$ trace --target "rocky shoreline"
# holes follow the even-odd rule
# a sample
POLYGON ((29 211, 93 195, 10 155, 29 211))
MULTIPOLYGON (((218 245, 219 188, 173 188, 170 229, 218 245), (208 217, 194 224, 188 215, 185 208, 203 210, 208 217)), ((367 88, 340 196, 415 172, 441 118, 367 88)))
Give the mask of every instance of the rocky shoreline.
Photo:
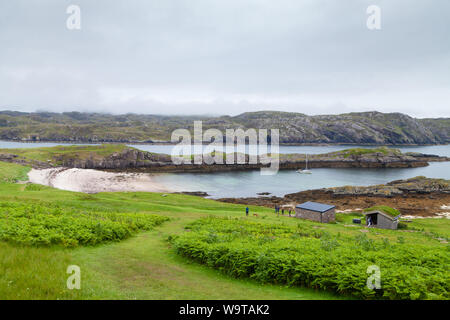
POLYGON ((384 147, 373 149, 356 148, 321 154, 315 154, 309 155, 307 160, 305 154, 278 154, 259 156, 251 162, 248 155, 242 155, 244 159, 241 164, 237 164, 238 153, 226 154, 217 152, 213 156, 217 159, 223 160, 224 164, 207 164, 203 162, 199 164, 194 164, 192 157, 186 156, 183 164, 175 164, 169 154, 152 153, 121 145, 121 146, 111 148, 106 145, 92 147, 56 147, 43 150, 43 156, 36 158, 32 153, 30 158, 21 150, 17 155, 3 149, 0 155, 0 161, 11 162, 43 169, 44 168, 58 167, 137 172, 201 172, 199 173, 253 170, 257 170, 278 162, 280 170, 291 170, 304 169, 308 160, 308 168, 411 168, 427 166, 431 162, 450 161, 449 157, 411 152, 403 153, 399 150, 384 147), (225 158, 234 157, 234 164, 226 164, 225 158))
MULTIPOLYGON (((72 157, 56 157, 52 160, 60 166, 75 168, 109 170, 123 170, 139 172, 214 172, 225 171, 256 170, 268 166, 262 164, 259 156, 257 164, 249 164, 249 158, 247 154, 245 157, 245 164, 183 164, 177 165, 173 163, 170 155, 146 152, 131 148, 127 148, 121 152, 117 152, 99 159, 94 157, 85 159, 79 159, 72 157)), ((372 152, 370 149, 361 149, 365 152, 356 152, 352 149, 324 154, 309 156, 308 163, 309 168, 410 168, 427 166, 428 162, 441 161, 450 161, 450 158, 441 156, 416 153, 402 153, 398 150, 394 149, 380 148, 372 152)), ((281 154, 279 157, 279 170, 304 168, 306 163, 305 155, 297 154, 281 154)))
POLYGON ((410 179, 393 181, 383 185, 366 186, 350 186, 327 188, 304 191, 285 195, 284 197, 266 196, 243 198, 223 198, 217 200, 225 202, 240 204, 264 206, 273 208, 276 205, 293 205, 308 201, 316 201, 336 205, 336 209, 343 212, 352 211, 358 211, 376 205, 385 205, 396 208, 405 216, 437 216, 449 214, 450 208, 450 181, 442 179, 434 179, 423 177, 416 177, 410 179))

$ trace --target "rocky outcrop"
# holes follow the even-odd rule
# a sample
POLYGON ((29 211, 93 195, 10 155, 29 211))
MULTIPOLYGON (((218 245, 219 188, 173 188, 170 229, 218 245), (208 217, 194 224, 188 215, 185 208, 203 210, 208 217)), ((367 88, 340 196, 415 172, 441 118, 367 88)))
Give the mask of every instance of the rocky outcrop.
POLYGON ((121 152, 115 152, 104 157, 100 157, 93 155, 85 159, 81 159, 73 157, 58 156, 54 158, 55 162, 64 167, 91 169, 114 169, 123 170, 137 168, 155 168, 172 164, 170 155, 151 153, 130 148, 124 150, 121 152))
POLYGON ((200 172, 204 173, 222 171, 256 170, 278 162, 280 170, 291 170, 304 169, 308 159, 308 168, 409 168, 427 166, 429 161, 450 161, 450 158, 416 153, 412 154, 403 154, 397 149, 380 148, 374 149, 349 149, 325 154, 311 155, 306 159, 305 155, 297 154, 286 154, 258 157, 256 163, 250 163, 249 155, 244 155, 244 162, 232 164, 226 164, 225 157, 234 156, 237 161, 237 154, 215 154, 215 159, 224 159, 222 164, 217 163, 209 164, 204 163, 196 164, 192 162, 192 156, 185 157, 186 162, 179 165, 174 163, 170 155, 151 153, 119 145, 103 145, 96 147, 85 147, 81 146, 67 147, 56 147, 52 149, 44 149, 41 158, 48 159, 47 162, 38 161, 28 157, 27 152, 23 152, 18 155, 7 153, 0 154, 0 161, 4 161, 30 165, 36 168, 58 167, 92 169, 126 171, 161 172, 200 172))
POLYGON ((448 212, 447 206, 450 202, 450 181, 441 179, 432 179, 419 176, 411 179, 393 181, 383 185, 365 186, 350 186, 327 188, 299 192, 285 195, 284 197, 261 197, 239 198, 229 198, 217 199, 220 201, 239 204, 265 206, 273 208, 276 205, 293 205, 309 201, 314 201, 336 205, 337 210, 357 211, 377 205, 386 205, 398 209, 403 215, 438 216, 442 213, 448 212))
POLYGON ((210 195, 206 192, 200 191, 185 191, 181 192, 173 192, 176 194, 180 194, 196 196, 201 197, 207 197, 210 195))
POLYGON ((13 161, 18 158, 18 155, 7 153, 0 153, 0 161, 12 162, 13 161))
MULTIPOLYGON (((310 155, 308 159, 308 164, 309 168, 350 168, 354 167, 363 168, 399 168, 427 166, 429 161, 449 161, 450 159, 446 157, 442 157, 435 155, 425 155, 418 153, 403 154, 397 149, 380 148, 376 149, 351 149, 319 155, 310 155)), ((305 155, 293 154, 289 155, 280 155, 280 162, 284 168, 290 169, 297 167, 303 168, 306 164, 306 160, 305 155)))
POLYGON ((0 161, 19 164, 22 165, 28 165, 32 166, 36 168, 48 168, 52 166, 48 163, 43 162, 35 160, 23 158, 18 155, 9 153, 0 153, 0 161))
MULTIPOLYGON (((174 164, 169 155, 151 153, 133 149, 126 149, 121 152, 116 152, 110 155, 103 157, 97 157, 93 156, 83 159, 62 156, 56 157, 54 162, 62 166, 74 168, 141 171, 152 172, 210 172, 227 171, 254 170, 268 166, 261 164, 260 158, 257 164, 249 164, 249 158, 247 154, 245 157, 245 164, 192 164, 187 163, 179 165, 174 164)), ((409 168, 427 166, 429 161, 449 161, 449 158, 430 155, 414 154, 406 155, 395 149, 380 148, 373 151, 366 149, 351 149, 338 152, 310 156, 308 163, 308 168, 409 168)), ((306 159, 304 155, 295 154, 279 155, 279 170, 296 169, 303 169, 306 165, 306 159)))
POLYGON ((390 182, 384 185, 364 186, 351 186, 337 187, 325 189, 326 192, 329 192, 335 195, 361 195, 372 196, 391 197, 396 195, 411 194, 419 194, 442 193, 450 194, 450 181, 442 179, 432 179, 421 176, 405 180, 398 180, 390 182))
POLYGON ((386 186, 396 188, 404 193, 418 193, 422 194, 435 193, 446 193, 450 194, 450 180, 440 179, 434 179, 428 178, 421 176, 413 178, 404 180, 397 180, 387 183, 386 186))

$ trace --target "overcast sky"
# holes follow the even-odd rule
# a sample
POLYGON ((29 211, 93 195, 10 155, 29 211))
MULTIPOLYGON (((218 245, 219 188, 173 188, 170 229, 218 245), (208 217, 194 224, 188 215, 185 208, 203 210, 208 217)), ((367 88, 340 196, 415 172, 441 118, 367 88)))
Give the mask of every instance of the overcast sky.
POLYGON ((375 110, 386 112, 402 112, 417 117, 450 117, 450 1, 446 0, 207 0, 70 0, 11 1, 0 0, 0 108, 24 111, 96 111, 116 113, 185 114, 237 114, 248 111, 265 110, 295 111, 310 114, 326 114, 375 110), (71 3, 81 7, 81 30, 70 30, 66 28, 67 8, 71 3), (368 30, 366 8, 373 3, 381 8, 381 30, 368 30))

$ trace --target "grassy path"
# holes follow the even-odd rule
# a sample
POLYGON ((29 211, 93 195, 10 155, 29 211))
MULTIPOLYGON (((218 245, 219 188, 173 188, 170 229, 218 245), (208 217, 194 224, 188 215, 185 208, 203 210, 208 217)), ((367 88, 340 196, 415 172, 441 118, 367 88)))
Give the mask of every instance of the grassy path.
POLYGON ((168 235, 183 231, 183 227, 193 218, 179 218, 166 223, 153 231, 144 233, 120 243, 94 248, 82 248, 75 251, 72 258, 72 263, 79 264, 82 270, 83 278, 82 291, 86 288, 91 298, 155 299, 299 299, 334 299, 338 298, 332 294, 299 288, 290 288, 272 285, 262 285, 252 281, 235 279, 207 267, 190 262, 174 253, 166 240, 168 235))

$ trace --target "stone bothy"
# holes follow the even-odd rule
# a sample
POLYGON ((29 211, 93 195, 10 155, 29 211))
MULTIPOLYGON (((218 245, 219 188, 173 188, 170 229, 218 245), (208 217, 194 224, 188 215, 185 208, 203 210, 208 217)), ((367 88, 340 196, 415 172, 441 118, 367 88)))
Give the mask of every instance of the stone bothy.
POLYGON ((296 212, 295 217, 298 218, 306 219, 323 223, 327 223, 335 221, 335 206, 331 205, 314 202, 310 201, 303 203, 296 206, 295 211, 296 212))
POLYGON ((388 229, 397 229, 398 225, 398 220, 399 216, 394 217, 390 215, 379 210, 375 210, 373 211, 365 212, 364 215, 365 215, 366 225, 369 225, 369 220, 371 223, 370 227, 371 226, 379 228, 388 229))

